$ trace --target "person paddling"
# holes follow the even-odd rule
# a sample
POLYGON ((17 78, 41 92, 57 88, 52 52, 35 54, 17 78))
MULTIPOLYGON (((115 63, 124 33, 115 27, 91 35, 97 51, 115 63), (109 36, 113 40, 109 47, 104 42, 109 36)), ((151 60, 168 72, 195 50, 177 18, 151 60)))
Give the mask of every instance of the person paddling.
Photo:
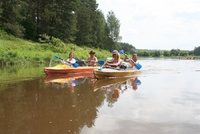
POLYGON ((117 50, 113 50, 112 55, 112 59, 107 61, 106 60, 105 67, 110 67, 108 66, 113 67, 117 67, 121 65, 122 60, 120 59, 120 55, 118 51, 117 50))
POLYGON ((136 64, 139 63, 137 54, 133 54, 132 57, 132 59, 130 59, 126 56, 128 55, 125 55, 124 61, 129 63, 129 68, 135 68, 135 62, 136 64))
POLYGON ((98 61, 96 55, 95 57, 95 52, 94 51, 90 51, 89 55, 90 53, 90 56, 86 62, 88 65, 89 66, 96 66, 96 65, 98 61))
POLYGON ((72 52, 69 53, 69 58, 67 60, 61 59, 61 62, 66 65, 71 66, 73 66, 71 65, 76 63, 76 59, 74 59, 74 53, 72 52))

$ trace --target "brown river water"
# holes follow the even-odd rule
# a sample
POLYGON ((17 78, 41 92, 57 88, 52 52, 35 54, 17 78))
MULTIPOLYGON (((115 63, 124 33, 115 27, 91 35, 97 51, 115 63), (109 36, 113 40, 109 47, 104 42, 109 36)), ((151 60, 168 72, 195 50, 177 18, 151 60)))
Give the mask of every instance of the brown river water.
POLYGON ((0 70, 0 134, 65 134, 69 133, 74 134, 189 134, 200 134, 200 60, 157 59, 151 59, 140 59, 140 64, 143 66, 140 74, 128 79, 109 79, 98 81, 93 78, 93 74, 88 74, 83 76, 79 75, 70 75, 46 76, 43 71, 44 65, 36 66, 1 67, 0 70))

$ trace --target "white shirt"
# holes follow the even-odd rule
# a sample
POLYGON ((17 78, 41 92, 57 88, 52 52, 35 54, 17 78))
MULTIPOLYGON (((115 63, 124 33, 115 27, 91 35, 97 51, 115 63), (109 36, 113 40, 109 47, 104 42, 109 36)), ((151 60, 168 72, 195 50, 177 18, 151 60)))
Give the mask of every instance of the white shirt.
POLYGON ((71 63, 72 64, 76 63, 76 59, 73 58, 72 60, 68 59, 66 61, 71 63))
POLYGON ((72 60, 68 59, 66 61, 64 60, 61 61, 62 63, 70 66, 75 63, 76 63, 76 59, 73 58, 72 60))

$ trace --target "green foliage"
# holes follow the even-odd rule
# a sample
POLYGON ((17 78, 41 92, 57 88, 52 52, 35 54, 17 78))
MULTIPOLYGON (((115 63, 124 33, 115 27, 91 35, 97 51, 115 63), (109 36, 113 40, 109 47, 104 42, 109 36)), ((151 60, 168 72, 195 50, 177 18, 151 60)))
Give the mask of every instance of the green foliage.
POLYGON ((160 57, 161 56, 161 52, 158 50, 156 50, 152 52, 152 56, 155 57, 160 57))
POLYGON ((147 57, 151 56, 150 51, 142 50, 140 50, 137 52, 138 56, 142 56, 147 57))
POLYGON ((109 11, 107 17, 107 24, 109 35, 110 40, 111 38, 110 49, 110 50, 114 49, 114 47, 115 43, 119 40, 120 36, 119 38, 120 28, 120 22, 116 17, 113 11, 109 11))
POLYGON ((23 1, 19 0, 15 0, 9 1, 4 0, 2 3, 2 10, 3 8, 2 17, 2 22, 3 26, 7 33, 11 34, 18 37, 23 37, 24 35, 24 31, 25 31, 24 27, 20 24, 24 17, 24 13, 25 13, 24 9, 26 9, 27 5, 27 3, 23 1))
POLYGON ((200 45, 199 47, 195 47, 194 51, 194 55, 199 56, 200 56, 200 45))
POLYGON ((168 57, 169 55, 170 57, 170 51, 166 50, 165 49, 163 55, 168 57))
POLYGON ((96 0, 82 0, 84 1, 80 1, 80 4, 79 2, 76 14, 77 12, 77 28, 78 30, 76 34, 76 38, 75 43, 80 46, 86 46, 90 47, 97 43, 97 32, 99 32, 97 28, 97 24, 96 23, 98 19, 97 17, 98 17, 97 7, 96 0))
POLYGON ((178 55, 183 56, 187 56, 188 54, 188 52, 186 51, 180 51, 180 54, 178 55))
POLYGON ((29 18, 27 18, 23 20, 22 21, 21 23, 22 25, 25 29, 25 34, 24 32, 25 36, 23 36, 27 39, 30 39, 35 40, 36 34, 36 26, 34 22, 29 18))
POLYGON ((73 44, 66 44, 62 42, 60 43, 63 45, 56 45, 49 43, 35 43, 12 37, 12 40, 2 39, 0 41, 0 64, 2 65, 7 64, 11 64, 11 65, 15 64, 32 63, 49 63, 52 58, 57 54, 67 60, 68 56, 68 55, 71 51, 75 53, 75 57, 79 59, 87 59, 89 56, 89 51, 93 50, 94 51, 96 52, 96 55, 98 59, 105 59, 111 55, 110 53, 104 50, 95 49, 95 48, 82 47, 82 48, 77 46, 73 44))
POLYGON ((170 56, 179 56, 180 52, 180 50, 178 49, 172 49, 170 52, 170 56))

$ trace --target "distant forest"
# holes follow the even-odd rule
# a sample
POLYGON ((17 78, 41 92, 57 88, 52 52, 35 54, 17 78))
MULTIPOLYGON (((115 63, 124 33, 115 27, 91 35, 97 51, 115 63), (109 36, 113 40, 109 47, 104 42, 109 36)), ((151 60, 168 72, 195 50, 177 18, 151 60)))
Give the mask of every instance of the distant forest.
MULTIPOLYGON (((98 10, 98 3, 94 0, 0 0, 0 30, 4 31, 16 37, 23 38, 28 40, 51 43, 52 40, 59 39, 66 43, 71 43, 75 44, 79 46, 84 46, 98 48, 110 51, 114 49, 120 50, 121 49, 128 53, 132 53, 136 52, 136 48, 132 44, 120 42, 122 38, 119 34, 120 34, 120 22, 115 15, 113 11, 109 11, 106 17, 99 8, 98 10)), ((189 54, 200 55, 200 47, 197 47, 189 54)))

